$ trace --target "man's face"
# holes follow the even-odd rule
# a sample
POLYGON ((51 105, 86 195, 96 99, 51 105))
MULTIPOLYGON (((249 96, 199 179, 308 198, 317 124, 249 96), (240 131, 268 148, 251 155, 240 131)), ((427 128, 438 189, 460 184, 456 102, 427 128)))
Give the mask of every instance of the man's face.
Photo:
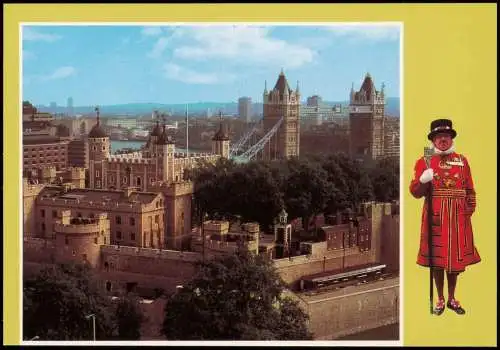
POLYGON ((447 133, 438 133, 433 139, 433 143, 435 147, 441 151, 445 151, 449 149, 450 148, 452 144, 452 140, 451 136, 447 133))

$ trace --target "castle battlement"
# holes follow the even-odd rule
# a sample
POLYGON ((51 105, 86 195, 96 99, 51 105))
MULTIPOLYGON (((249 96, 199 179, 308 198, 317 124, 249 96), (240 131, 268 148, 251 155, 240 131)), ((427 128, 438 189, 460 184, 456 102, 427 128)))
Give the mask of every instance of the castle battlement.
MULTIPOLYGON (((64 224, 60 222, 55 224, 54 229, 55 233, 68 234, 92 234, 100 232, 102 227, 99 222, 86 223, 80 224, 64 224)), ((109 221, 107 220, 107 225, 109 228, 109 221)))
POLYGON ((254 222, 248 222, 242 224, 242 227, 245 232, 252 233, 260 233, 260 226, 258 223, 254 222))
POLYGON ((184 181, 180 182, 169 182, 171 183, 163 182, 157 182, 151 189, 154 191, 162 192, 169 196, 176 196, 193 193, 194 189, 194 184, 190 181, 184 181))
POLYGON ((82 201, 78 199, 64 199, 52 197, 50 198, 43 197, 39 197, 38 200, 41 205, 45 204, 48 205, 59 205, 63 206, 69 204, 78 204, 78 207, 82 209, 101 209, 105 211, 109 210, 110 208, 117 209, 122 209, 126 211, 140 210, 149 204, 136 203, 132 202, 128 203, 117 202, 107 201, 82 201))
POLYGON ((122 154, 120 155, 111 155, 107 160, 111 163, 116 163, 137 164, 154 164, 154 159, 150 158, 142 158, 142 154, 140 157, 135 156, 131 156, 128 154, 122 154))
POLYGON ((227 234, 229 230, 229 222, 227 221, 222 221, 212 220, 210 221, 205 221, 203 225, 204 225, 204 229, 207 234, 209 232, 212 233, 227 234))
POLYGON ((40 238, 35 238, 29 237, 31 238, 24 237, 23 242, 23 248, 26 249, 30 249, 39 250, 46 249, 55 248, 55 246, 54 241, 46 239, 40 238))
POLYGON ((189 153, 189 157, 188 158, 186 153, 179 152, 175 152, 177 153, 174 153, 174 157, 177 158, 193 159, 200 158, 216 158, 220 157, 220 155, 208 152, 198 153, 189 153))
POLYGON ((143 248, 126 246, 110 245, 100 245, 101 253, 113 255, 136 256, 159 259, 177 260, 189 262, 196 262, 201 258, 199 253, 180 251, 158 249, 148 248, 143 248))
POLYGON ((23 196, 35 196, 47 185, 43 184, 30 184, 28 183, 28 179, 25 178, 23 181, 23 196))

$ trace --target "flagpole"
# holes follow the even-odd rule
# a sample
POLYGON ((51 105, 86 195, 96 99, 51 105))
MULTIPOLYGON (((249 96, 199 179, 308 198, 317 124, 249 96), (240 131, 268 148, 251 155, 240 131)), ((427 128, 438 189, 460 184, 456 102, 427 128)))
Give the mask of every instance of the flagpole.
MULTIPOLYGON (((432 185, 433 187, 432 180, 429 183, 429 188, 427 196, 427 223, 428 239, 429 261, 429 288, 430 311, 433 315, 433 266, 432 260, 433 256, 432 241, 432 222, 433 216, 432 193, 432 185)), ((426 163, 428 169, 431 168, 432 149, 427 152, 424 151, 424 156, 426 163)))
POLYGON ((188 104, 186 104, 186 157, 189 158, 189 132, 188 115, 188 104))

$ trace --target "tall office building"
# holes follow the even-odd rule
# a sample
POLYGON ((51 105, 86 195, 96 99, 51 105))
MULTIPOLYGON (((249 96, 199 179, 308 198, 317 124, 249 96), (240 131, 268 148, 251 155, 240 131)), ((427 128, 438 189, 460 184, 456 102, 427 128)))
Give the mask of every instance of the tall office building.
POLYGON ((310 107, 320 107, 322 104, 322 98, 320 97, 321 96, 315 95, 307 98, 307 106, 310 107))
POLYGON ((250 97, 240 97, 238 101, 238 111, 239 117, 241 120, 245 120, 247 123, 251 122, 252 105, 252 101, 250 97))
POLYGON ((57 103, 55 102, 51 102, 50 105, 50 111, 48 112, 55 114, 57 111, 57 103))
POLYGON ((74 115, 74 110, 73 99, 72 97, 68 97, 67 102, 67 115, 71 117, 72 116, 74 115))

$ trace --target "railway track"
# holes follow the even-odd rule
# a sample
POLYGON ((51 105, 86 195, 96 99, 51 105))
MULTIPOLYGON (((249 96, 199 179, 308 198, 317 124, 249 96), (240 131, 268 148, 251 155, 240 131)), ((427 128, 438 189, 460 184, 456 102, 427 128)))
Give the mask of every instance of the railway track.
POLYGON ((358 275, 358 276, 346 279, 346 278, 336 281, 331 282, 327 285, 319 286, 312 290, 310 290, 304 293, 306 295, 314 295, 328 291, 332 291, 345 288, 350 287, 358 286, 379 281, 396 276, 398 274, 391 272, 382 273, 371 275, 358 275))

